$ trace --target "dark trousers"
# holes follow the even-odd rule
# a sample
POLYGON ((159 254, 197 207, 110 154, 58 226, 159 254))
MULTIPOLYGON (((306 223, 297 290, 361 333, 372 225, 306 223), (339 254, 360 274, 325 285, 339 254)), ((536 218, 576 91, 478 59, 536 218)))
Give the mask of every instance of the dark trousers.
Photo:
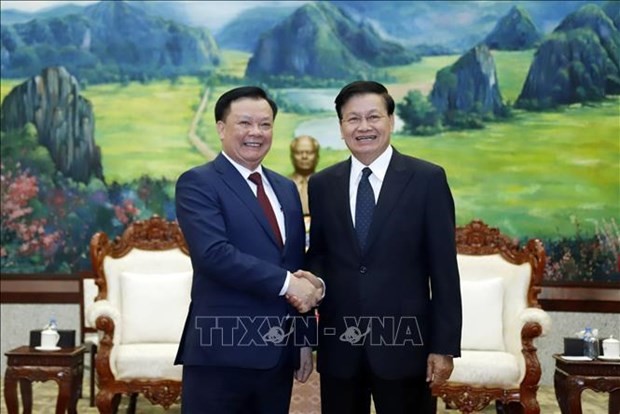
POLYGON ((431 394, 430 389, 424 378, 408 378, 396 380, 388 380, 380 378, 372 373, 365 356, 359 371, 353 378, 344 379, 322 374, 320 378, 321 392, 321 414, 370 414, 371 397, 377 414, 428 414, 436 412, 436 400, 431 394))
POLYGON ((181 406, 182 414, 287 414, 289 410, 293 378, 293 363, 291 347, 287 347, 282 354, 282 358, 276 367, 266 370, 229 367, 183 366, 181 406))

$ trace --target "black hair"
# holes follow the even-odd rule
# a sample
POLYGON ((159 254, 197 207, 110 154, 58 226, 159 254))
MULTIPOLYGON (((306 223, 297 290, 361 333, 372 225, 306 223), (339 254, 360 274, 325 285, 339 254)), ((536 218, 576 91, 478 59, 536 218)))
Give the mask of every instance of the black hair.
POLYGON ((335 107, 339 119, 342 120, 342 107, 346 104, 348 100, 354 96, 364 94, 377 94, 383 97, 385 102, 388 115, 392 115, 394 113, 395 103, 385 86, 377 82, 371 81, 355 81, 343 87, 335 99, 335 107))
POLYGON ((220 96, 215 105, 214 113, 216 122, 224 120, 229 113, 232 102, 244 98, 263 99, 268 102, 273 112, 274 121, 278 110, 277 105, 267 94, 262 88, 254 86, 244 86, 229 90, 220 96))

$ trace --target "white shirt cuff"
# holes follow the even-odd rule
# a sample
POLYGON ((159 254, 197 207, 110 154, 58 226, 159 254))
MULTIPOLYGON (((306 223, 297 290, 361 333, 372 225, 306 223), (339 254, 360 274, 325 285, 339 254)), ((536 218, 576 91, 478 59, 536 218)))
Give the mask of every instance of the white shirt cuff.
POLYGON ((322 293, 322 295, 319 301, 322 301, 324 298, 326 294, 326 285, 322 278, 318 277, 316 278, 321 282, 323 290, 322 293))
POLYGON ((292 275, 291 273, 287 271, 287 275, 283 286, 279 294, 279 296, 284 296, 286 293, 288 289, 290 281, 290 277, 292 277, 292 275))

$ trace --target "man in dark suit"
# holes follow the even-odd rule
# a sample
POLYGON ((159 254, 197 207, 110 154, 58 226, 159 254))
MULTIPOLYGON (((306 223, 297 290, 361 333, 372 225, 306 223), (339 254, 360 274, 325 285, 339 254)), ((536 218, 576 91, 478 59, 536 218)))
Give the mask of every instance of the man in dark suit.
POLYGON ((296 346, 305 343, 293 329, 304 328, 311 333, 313 317, 301 321, 296 311, 287 301, 288 295, 298 298, 300 312, 306 312, 314 305, 323 292, 307 279, 308 273, 295 278, 303 264, 305 245, 305 234, 300 199, 294 182, 260 165, 271 146, 274 120, 277 113, 277 106, 262 89, 255 87, 239 87, 224 93, 215 104, 215 119, 223 150, 213 161, 183 173, 178 180, 176 188, 176 210, 179 223, 189 247, 194 273, 191 295, 191 303, 175 363, 183 365, 182 412, 187 413, 262 413, 267 414, 288 413, 293 377, 305 382, 312 370, 311 348, 296 346))
POLYGON ((319 339, 317 368, 321 375, 322 414, 369 413, 371 394, 378 414, 433 412, 435 401, 431 398, 429 385, 446 381, 453 368, 452 358, 460 356, 461 320, 461 303, 455 243, 455 217, 453 200, 444 170, 437 165, 401 154, 389 145, 394 124, 394 101, 382 84, 369 81, 358 81, 343 87, 335 101, 342 136, 352 155, 349 159, 314 174, 309 181, 310 227, 310 244, 307 256, 309 270, 323 278, 329 292, 319 307, 319 339))

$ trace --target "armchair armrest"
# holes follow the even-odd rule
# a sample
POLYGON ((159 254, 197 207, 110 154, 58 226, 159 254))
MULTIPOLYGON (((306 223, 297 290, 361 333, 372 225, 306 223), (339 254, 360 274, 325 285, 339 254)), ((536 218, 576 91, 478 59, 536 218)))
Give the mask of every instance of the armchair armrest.
POLYGON ((519 318, 523 325, 524 326, 531 322, 539 324, 541 328, 540 336, 544 336, 550 331, 552 322, 550 317, 547 312, 541 309, 537 308, 530 307, 525 309, 520 313, 519 318))
POLYGON ((522 396, 530 393, 535 393, 542 373, 537 354, 537 350, 533 342, 535 338, 546 335, 549 331, 551 327, 551 319, 547 313, 539 308, 530 307, 524 309, 519 316, 522 326, 521 334, 522 352, 525 362, 525 374, 520 386, 522 396))
POLYGON ((107 300, 99 300, 88 306, 86 310, 86 315, 90 324, 99 330, 104 332, 104 336, 106 336, 116 344, 120 342, 120 336, 121 316, 120 311, 107 300), (111 321, 113 323, 108 323, 98 324, 97 321, 100 318, 105 318, 111 321), (116 336, 115 333, 115 327, 120 328, 116 330, 116 336))
POLYGON ((96 368, 100 384, 106 384, 114 379, 116 372, 114 365, 111 360, 115 354, 114 345, 120 343, 120 328, 115 336, 115 327, 120 327, 121 316, 119 310, 107 300, 101 300, 93 302, 86 310, 86 315, 90 323, 99 331, 100 337, 99 349, 96 356, 96 368))
POLYGON ((98 317, 102 316, 106 316, 110 318, 116 325, 120 325, 120 318, 121 318, 119 310, 115 307, 107 300, 100 300, 94 302, 88 306, 86 310, 86 314, 88 321, 92 326, 96 326, 96 321, 98 317))

